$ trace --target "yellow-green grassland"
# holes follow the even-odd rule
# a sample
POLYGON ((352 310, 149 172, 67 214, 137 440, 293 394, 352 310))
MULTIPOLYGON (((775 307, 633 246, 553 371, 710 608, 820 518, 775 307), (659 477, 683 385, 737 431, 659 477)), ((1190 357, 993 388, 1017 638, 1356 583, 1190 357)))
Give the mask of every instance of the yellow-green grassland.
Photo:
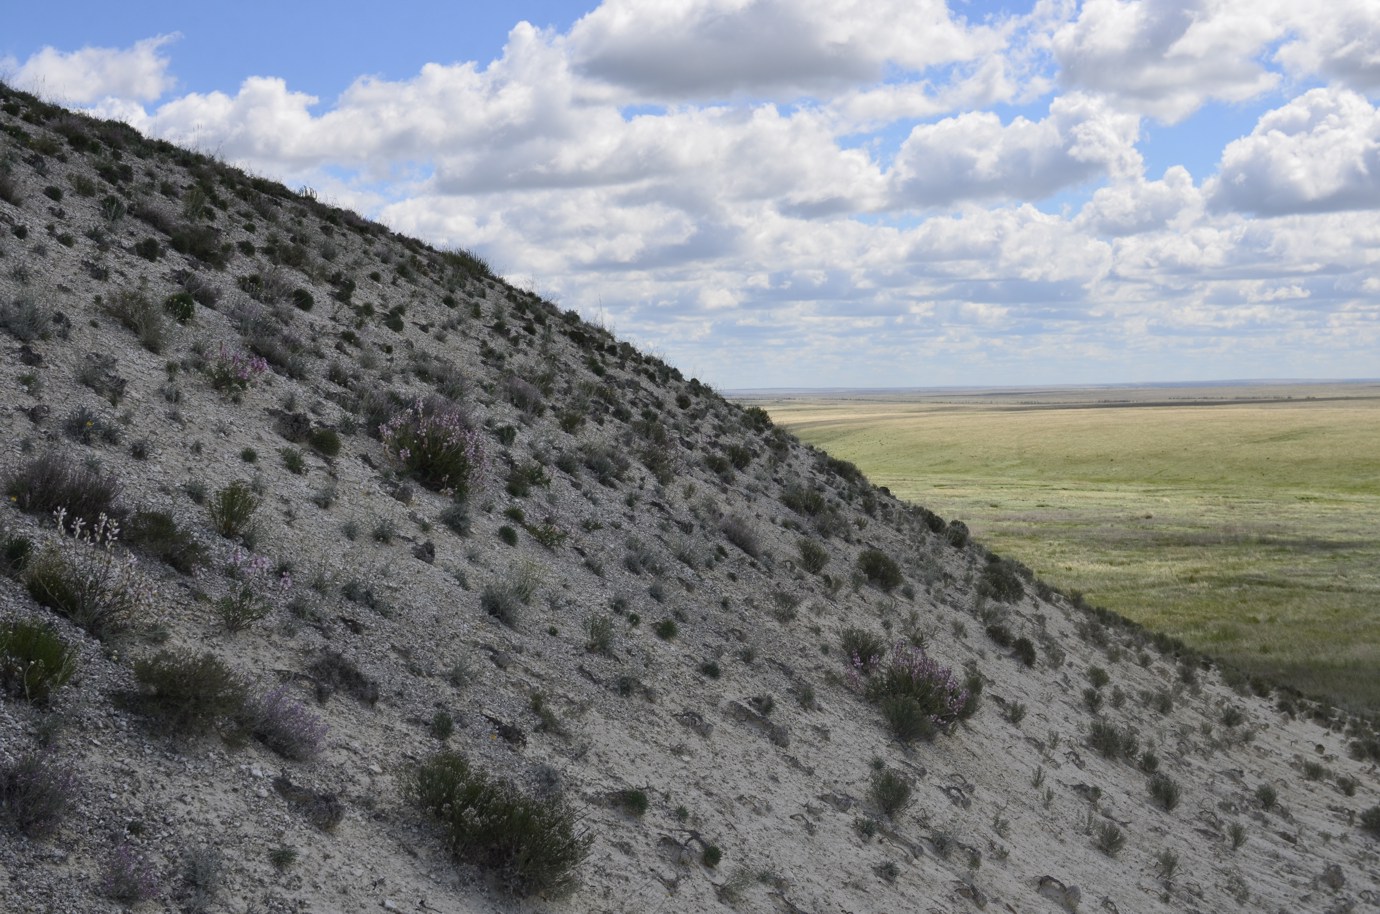
POLYGON ((1342 384, 1271 384, 990 391, 857 392, 742 398, 767 409, 775 422, 834 456, 854 462, 875 482, 950 519, 962 519, 989 549, 1025 563, 1048 582, 1228 661, 1245 672, 1267 676, 1357 710, 1380 711, 1380 382, 1342 384))

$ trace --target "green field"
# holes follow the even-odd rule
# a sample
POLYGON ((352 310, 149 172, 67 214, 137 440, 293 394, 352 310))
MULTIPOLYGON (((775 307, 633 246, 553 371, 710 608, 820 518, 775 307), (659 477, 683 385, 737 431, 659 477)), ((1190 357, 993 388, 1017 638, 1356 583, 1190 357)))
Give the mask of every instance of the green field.
POLYGON ((1248 672, 1264 674, 1357 710, 1380 711, 1380 384, 1067 389, 1003 392, 848 393, 738 398, 767 409, 775 422, 831 454, 856 463, 876 483, 949 519, 962 519, 988 548, 1026 563, 1048 582, 1227 660, 1248 672))

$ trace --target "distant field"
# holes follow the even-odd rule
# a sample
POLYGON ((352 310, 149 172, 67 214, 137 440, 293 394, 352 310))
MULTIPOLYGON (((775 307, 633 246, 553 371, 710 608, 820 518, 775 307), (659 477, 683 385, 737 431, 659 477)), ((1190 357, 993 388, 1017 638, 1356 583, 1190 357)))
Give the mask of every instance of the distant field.
POLYGON ((988 548, 1020 560, 1054 584, 1253 671, 1288 681, 1307 693, 1327 695, 1352 708, 1380 711, 1380 383, 1321 385, 1062 389, 1043 391, 801 394, 738 398, 767 409, 775 422, 829 453, 856 463, 876 483, 947 518, 961 518, 988 548))

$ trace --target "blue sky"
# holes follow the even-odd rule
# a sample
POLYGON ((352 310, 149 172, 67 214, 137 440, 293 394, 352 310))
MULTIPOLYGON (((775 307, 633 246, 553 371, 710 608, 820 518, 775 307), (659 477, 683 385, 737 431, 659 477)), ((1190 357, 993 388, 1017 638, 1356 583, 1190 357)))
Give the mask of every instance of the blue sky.
POLYGON ((112 118, 320 195, 434 244, 474 249, 511 280, 583 313, 718 387, 989 385, 1380 376, 1380 0, 1025 0, 703 0, 477 3, 250 3, 33 3, 9 12, 0 39, 0 77, 54 101, 112 118))

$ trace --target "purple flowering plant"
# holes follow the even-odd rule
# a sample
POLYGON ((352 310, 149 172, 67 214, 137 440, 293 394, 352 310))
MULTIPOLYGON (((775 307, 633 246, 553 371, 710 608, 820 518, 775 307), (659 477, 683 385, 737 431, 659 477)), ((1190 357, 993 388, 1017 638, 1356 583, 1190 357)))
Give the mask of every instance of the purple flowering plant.
POLYGON ((249 710, 253 734, 270 749, 285 758, 302 761, 315 757, 324 747, 328 726, 320 717, 290 695, 287 685, 280 685, 251 702, 249 710))
POLYGON ((206 373, 213 387, 219 391, 237 394, 244 392, 268 369, 268 362, 260 357, 247 355, 241 352, 228 350, 222 342, 216 358, 206 369, 206 373))
POLYGON ((420 398, 380 426, 380 437, 388 456, 427 487, 463 499, 483 474, 487 456, 483 438, 463 410, 437 397, 424 401, 420 398))
POLYGON ((960 718, 971 697, 969 691, 950 669, 927 655, 924 649, 904 641, 897 641, 887 658, 874 657, 864 660, 854 654, 850 671, 850 680, 870 702, 879 704, 888 699, 906 699, 914 702, 936 727, 947 727, 960 718))

